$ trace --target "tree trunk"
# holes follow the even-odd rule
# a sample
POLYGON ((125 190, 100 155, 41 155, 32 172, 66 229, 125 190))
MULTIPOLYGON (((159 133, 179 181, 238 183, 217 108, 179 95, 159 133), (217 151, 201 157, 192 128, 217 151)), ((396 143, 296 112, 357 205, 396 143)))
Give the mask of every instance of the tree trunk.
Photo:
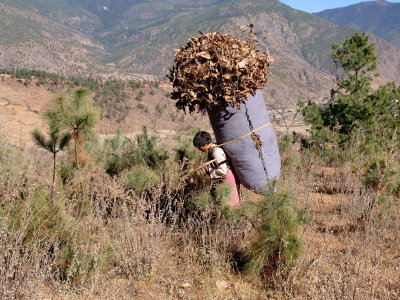
POLYGON ((51 195, 51 199, 53 207, 56 205, 56 152, 54 152, 53 155, 53 175, 52 180, 51 195))
POLYGON ((75 156, 77 172, 78 172, 80 189, 81 203, 80 210, 78 214, 79 218, 82 215, 84 207, 84 201, 85 195, 84 190, 82 177, 80 168, 79 157, 79 151, 78 153, 79 147, 79 137, 80 139, 79 131, 78 131, 73 134, 75 134, 74 138, 75 142, 75 156))
POLYGON ((79 170, 79 166, 78 149, 78 133, 75 133, 74 139, 75 145, 74 143, 75 159, 75 163, 78 170, 79 170))

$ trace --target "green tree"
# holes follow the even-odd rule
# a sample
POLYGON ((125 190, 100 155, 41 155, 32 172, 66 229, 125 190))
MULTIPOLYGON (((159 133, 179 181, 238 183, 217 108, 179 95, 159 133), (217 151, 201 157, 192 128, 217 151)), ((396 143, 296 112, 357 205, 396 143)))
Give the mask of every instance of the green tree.
MULTIPOLYGON (((338 133, 339 143, 347 142, 351 133, 356 129, 362 129, 364 125, 372 120, 374 116, 374 112, 372 108, 374 104, 370 96, 372 78, 370 72, 376 69, 377 58, 375 55, 375 45, 370 43, 367 35, 356 33, 351 37, 347 37, 341 46, 334 44, 332 46, 332 57, 336 66, 340 65, 345 74, 337 77, 337 84, 336 88, 331 90, 331 100, 326 106, 319 106, 313 103, 309 103, 302 111, 305 117, 305 121, 312 125, 312 130, 313 138, 320 140, 326 135, 325 141, 330 140, 334 132, 338 133)), ((372 76, 378 76, 377 73, 372 76)))
POLYGON ((157 148, 157 138, 148 134, 147 127, 143 125, 142 132, 136 136, 137 143, 137 147, 130 150, 127 154, 127 161, 128 165, 132 166, 137 165, 143 163, 151 168, 156 168, 168 159, 169 155, 167 150, 163 148, 157 148))
POLYGON ((117 129, 115 136, 104 141, 102 149, 102 154, 100 155, 101 159, 105 164, 105 169, 108 175, 113 176, 119 174, 127 165, 124 157, 127 146, 127 139, 121 136, 121 132, 117 129))
POLYGON ((378 75, 372 73, 376 67, 375 45, 368 42, 368 37, 364 34, 356 34, 352 37, 347 37, 341 46, 334 44, 332 57, 335 63, 343 68, 344 74, 338 78, 336 88, 331 91, 332 97, 326 105, 318 105, 314 103, 310 103, 302 110, 306 123, 311 124, 312 144, 329 163, 346 158, 353 159, 363 157, 362 165, 365 170, 362 180, 365 185, 380 187, 390 193, 397 193, 400 189, 400 178, 398 171, 398 151, 400 144, 398 137, 400 133, 400 86, 394 82, 387 83, 374 90, 370 89, 373 77, 378 75))
POLYGON ((91 134, 100 117, 100 112, 87 98, 88 90, 82 88, 78 88, 73 91, 72 97, 58 96, 49 110, 44 114, 53 128, 57 128, 69 130, 74 141, 74 158, 75 166, 79 168, 79 164, 82 160, 84 156, 84 151, 83 147, 86 136, 87 138, 91 134))
POLYGON ((266 279, 271 276, 273 272, 279 269, 283 274, 291 268, 294 264, 301 252, 303 243, 301 237, 302 226, 306 220, 296 209, 294 195, 286 188, 282 188, 279 192, 275 192, 256 202, 249 202, 244 205, 242 209, 247 217, 255 227, 256 231, 255 237, 247 248, 246 253, 249 260, 246 265, 246 271, 251 274, 262 275, 266 279))
POLYGON ((58 96, 49 110, 44 113, 51 127, 69 131, 74 142, 74 151, 73 149, 74 164, 78 171, 80 179, 80 192, 81 198, 80 215, 83 211, 84 203, 84 190, 83 181, 80 172, 80 163, 85 161, 85 151, 84 149, 85 139, 94 134, 92 131, 99 119, 100 115, 100 110, 95 107, 87 98, 88 90, 83 88, 78 88, 73 91, 72 96, 58 96))
POLYGON ((369 44, 369 37, 364 33, 360 34, 356 33, 351 37, 347 36, 347 37, 341 46, 333 42, 332 49, 333 49, 332 56, 335 66, 340 65, 346 73, 346 76, 342 76, 338 77, 337 88, 332 90, 333 98, 337 97, 342 97, 348 95, 352 95, 359 94, 364 95, 369 92, 370 86, 372 79, 367 72, 370 72, 376 69, 377 58, 375 55, 375 44, 369 44))
POLYGON ((394 134, 400 135, 400 86, 393 82, 389 82, 388 84, 382 85, 368 96, 368 100, 366 104, 366 109, 371 119, 368 123, 364 124, 364 128, 366 132, 371 133, 376 127, 381 128, 388 132, 388 136, 391 140, 394 134))
POLYGON ((60 133, 59 129, 53 125, 50 125, 50 135, 49 133, 50 138, 48 140, 36 127, 31 133, 31 134, 36 144, 46 150, 53 154, 53 172, 52 177, 51 198, 53 206, 55 205, 56 201, 56 157, 57 153, 63 150, 68 144, 71 138, 71 134, 69 132, 65 133, 60 133))

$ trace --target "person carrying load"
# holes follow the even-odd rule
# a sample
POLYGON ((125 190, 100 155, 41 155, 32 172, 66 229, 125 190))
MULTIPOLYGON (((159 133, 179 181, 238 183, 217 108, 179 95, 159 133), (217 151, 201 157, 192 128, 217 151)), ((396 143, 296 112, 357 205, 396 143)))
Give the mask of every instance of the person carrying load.
POLYGON ((256 49, 257 39, 252 32, 254 26, 250 25, 250 34, 253 38, 246 40, 232 37, 226 34, 214 33, 203 34, 199 37, 194 37, 175 54, 175 63, 168 77, 173 85, 172 99, 177 100, 176 104, 177 108, 184 110, 188 109, 190 113, 198 110, 207 112, 216 140, 216 145, 223 148, 227 156, 232 158, 231 163, 233 171, 242 185, 246 188, 262 194, 268 194, 275 190, 275 183, 280 175, 280 157, 276 135, 271 125, 261 90, 267 82, 266 78, 269 73, 266 69, 273 60, 268 53, 260 52, 256 49))

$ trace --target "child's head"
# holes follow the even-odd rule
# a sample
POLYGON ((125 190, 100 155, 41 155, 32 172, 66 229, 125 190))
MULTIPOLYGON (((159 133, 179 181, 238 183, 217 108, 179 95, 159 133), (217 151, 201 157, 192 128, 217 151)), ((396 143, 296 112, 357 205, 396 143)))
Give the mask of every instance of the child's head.
POLYGON ((211 136, 208 132, 204 131, 198 131, 193 139, 193 145, 203 152, 207 151, 211 146, 212 144, 212 140, 211 136))

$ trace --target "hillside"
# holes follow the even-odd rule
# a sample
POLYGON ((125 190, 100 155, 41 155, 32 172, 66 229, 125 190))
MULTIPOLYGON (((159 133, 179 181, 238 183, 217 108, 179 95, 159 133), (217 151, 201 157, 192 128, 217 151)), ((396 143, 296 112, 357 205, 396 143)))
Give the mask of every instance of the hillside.
MULTIPOLYGON (((169 65, 173 63, 174 49, 184 45, 190 36, 198 34, 199 29, 204 32, 216 31, 239 34, 241 26, 245 26, 251 23, 255 25, 255 31, 261 39, 260 49, 268 48, 275 60, 271 70, 269 83, 264 91, 269 101, 283 103, 296 102, 298 98, 311 99, 329 97, 329 89, 333 86, 336 70, 333 66, 330 55, 332 42, 340 43, 347 35, 351 35, 354 31, 340 27, 316 16, 295 10, 275 0, 251 1, 208 0, 200 1, 185 0, 153 1, 127 0, 123 1, 89 0, 79 1, 19 0, 15 1, 3 0, 0 11, 4 26, 0 27, 2 39, 0 45, 0 66, 7 68, 31 68, 66 74, 100 76, 104 78, 121 76, 136 77, 152 76, 165 79, 169 65)), ((372 35, 371 40, 377 43, 379 62, 378 72, 382 75, 377 83, 392 80, 400 81, 400 50, 372 35)))
POLYGON ((393 3, 383 0, 379 0, 375 1, 365 2, 341 8, 325 10, 315 14, 336 24, 357 30, 369 31, 375 34, 396 46, 400 48, 400 3, 393 3))
POLYGON ((94 61, 93 56, 103 51, 103 47, 99 44, 94 42, 88 37, 78 31, 62 25, 47 18, 40 14, 36 11, 15 5, 10 6, 7 1, 4 3, 0 3, 1 27, 0 44, 0 64, 4 67, 37 69, 67 74, 87 74, 93 70, 104 71, 104 67, 94 61))
MULTIPOLYGON (((208 128, 208 118, 199 114, 185 115, 177 111, 174 106, 174 102, 169 99, 169 93, 172 89, 170 85, 164 82, 155 82, 111 80, 100 84, 100 88, 92 88, 93 91, 90 96, 102 111, 101 119, 97 132, 103 137, 114 134, 118 128, 124 133, 131 137, 140 132, 143 126, 147 126, 152 132, 157 132, 162 135, 179 132, 190 127, 208 128)), ((30 133, 35 127, 45 131, 46 127, 41 114, 57 95, 68 95, 64 92, 71 87, 66 81, 58 80, 58 84, 48 83, 41 84, 39 78, 33 78, 29 80, 13 78, 8 75, 1 75, 0 84, 0 138, 4 138, 8 142, 17 146, 22 147, 34 145, 30 133)))

